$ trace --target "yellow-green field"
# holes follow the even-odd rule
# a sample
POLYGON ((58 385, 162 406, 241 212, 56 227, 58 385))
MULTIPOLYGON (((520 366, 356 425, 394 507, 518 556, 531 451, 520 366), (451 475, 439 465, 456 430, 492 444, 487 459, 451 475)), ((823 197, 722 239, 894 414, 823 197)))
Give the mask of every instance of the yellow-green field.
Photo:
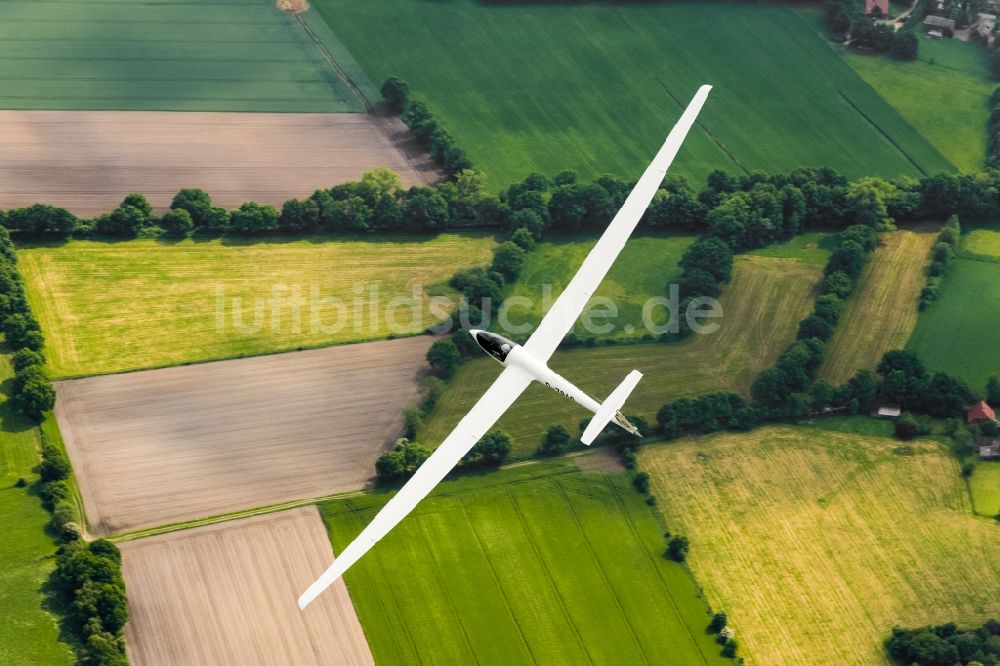
POLYGON ((991 461, 978 464, 973 475, 970 479, 970 486, 975 509, 978 514, 992 518, 1000 513, 1000 462, 991 461))
POLYGON ((1000 547, 1000 531, 992 520, 975 517, 955 459, 939 443, 928 441, 902 443, 893 439, 802 427, 771 426, 748 433, 727 434, 643 448, 638 465, 651 474, 653 490, 670 529, 691 538, 690 565, 711 606, 727 610, 748 665, 797 664, 824 666, 888 664, 882 643, 894 625, 912 627, 951 621, 968 627, 1000 613, 1000 569, 996 560, 1000 547))
POLYGON ((241 241, 232 239, 167 243, 154 240, 119 242, 72 241, 61 245, 25 247, 19 251, 19 265, 27 283, 29 298, 45 334, 51 374, 60 377, 98 374, 238 356, 249 356, 297 348, 384 338, 394 331, 384 313, 392 298, 412 298, 414 287, 424 287, 417 319, 406 306, 397 310, 397 334, 416 333, 438 321, 430 311, 429 295, 454 293, 445 284, 457 268, 489 263, 495 238, 480 234, 442 234, 435 237, 394 237, 376 240, 351 240, 316 237, 292 240, 241 241), (340 312, 328 299, 341 298, 345 308, 340 312), (378 287, 377 306, 369 290, 378 287))
MULTIPOLYGON (((72 650, 60 641, 56 617, 43 609, 48 600, 42 590, 54 566, 55 542, 45 532, 49 517, 36 493, 38 477, 32 470, 39 462, 39 430, 17 415, 5 401, 5 396, 0 393, 0 529, 5 536, 0 542, 0 601, 4 620, 0 624, 0 663, 57 666, 75 663, 72 650), (20 488, 15 485, 19 478, 24 478, 28 485, 20 488)), ((0 352, 0 381, 5 392, 13 373, 9 363, 9 354, 0 352)))
MULTIPOLYGON (((798 321, 811 309, 820 275, 820 268, 792 259, 741 256, 736 260, 733 280, 725 289, 720 299, 724 313, 717 333, 691 336, 680 343, 652 343, 571 349, 556 352, 549 365, 589 393, 603 400, 632 368, 641 370, 645 376, 626 404, 625 412, 653 420, 656 412, 666 401, 716 390, 727 390, 747 395, 755 375, 772 364, 780 353, 794 338, 798 321)), ((589 413, 546 388, 533 384, 497 425, 514 437, 514 455, 533 453, 548 426, 559 423, 576 435, 580 420, 589 417, 589 413)), ((417 438, 429 447, 436 447, 491 383, 501 368, 493 360, 483 358, 471 360, 460 368, 417 438)))
POLYGON ((874 369, 886 350, 904 348, 916 325, 918 313, 917 302, 925 281, 924 270, 928 264, 930 250, 936 239, 936 232, 900 230, 880 235, 880 246, 872 255, 847 303, 836 330, 828 344, 819 377, 835 385, 845 382, 860 369, 874 369))

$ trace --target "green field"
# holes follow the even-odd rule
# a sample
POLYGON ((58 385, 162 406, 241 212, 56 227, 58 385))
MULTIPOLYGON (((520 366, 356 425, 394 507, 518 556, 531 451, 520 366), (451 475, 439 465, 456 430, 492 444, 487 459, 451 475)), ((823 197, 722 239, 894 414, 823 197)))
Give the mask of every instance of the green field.
POLYGON ((0 32, 0 109, 83 109, 314 112, 365 111, 364 104, 325 59, 330 53, 367 98, 378 93, 323 21, 310 11, 300 16, 313 35, 291 14, 277 9, 273 0, 249 0, 220 3, 193 3, 176 0, 141 2, 126 0, 29 1, 4 0, 0 32))
POLYGON ((917 166, 931 173, 953 167, 824 44, 823 40, 790 8, 762 5, 683 3, 492 3, 464 0, 445 2, 317 0, 313 4, 376 82, 395 74, 407 80, 496 189, 535 170, 552 175, 568 167, 588 178, 607 172, 634 179, 641 173, 700 83, 717 86, 672 170, 700 184, 713 169, 783 171, 805 165, 832 165, 849 176, 919 174, 917 166))
POLYGON ((966 380, 975 391, 982 391, 990 375, 1000 375, 1000 347, 997 343, 1000 326, 1000 231, 981 227, 963 235, 959 251, 959 259, 954 262, 950 272, 943 282, 938 299, 919 315, 916 327, 907 345, 917 353, 929 370, 947 372, 966 380))
MULTIPOLYGON (((715 334, 693 335, 678 343, 646 343, 570 349, 556 352, 549 365, 596 398, 604 399, 632 368, 641 370, 645 376, 626 403, 625 413, 641 415, 653 423, 656 412, 666 401, 722 389, 748 395, 755 375, 773 363, 784 347, 794 339, 798 322, 813 306, 815 286, 820 278, 820 268, 792 259, 741 256, 736 261, 733 282, 727 286, 720 299, 724 315, 715 334)), ((576 435, 580 421, 591 414, 543 386, 533 384, 497 424, 514 438, 514 456, 533 453, 548 427, 557 422, 576 435)), ((501 368, 489 358, 476 358, 465 363, 450 382, 439 402, 418 434, 418 440, 432 448, 438 445, 496 377, 501 368)), ((673 275, 674 267, 663 267, 661 275, 673 275)))
POLYGON ((1000 462, 981 462, 977 466, 973 475, 970 479, 970 483, 975 511, 981 515, 993 517, 1000 513, 1000 462))
MULTIPOLYGON (((3 607, 3 620, 0 624, 0 664, 29 664, 43 666, 69 665, 75 663, 71 648, 60 642, 57 619, 42 607, 48 601, 42 590, 54 565, 55 542, 44 532, 49 516, 35 493, 38 477, 32 470, 39 462, 39 430, 26 422, 4 402, 0 402, 0 529, 5 537, 0 542, 0 597, 3 607), (27 479, 28 486, 22 489, 15 486, 19 478, 27 479)), ((2 353, 0 357, 0 380, 6 384, 12 376, 8 354, 2 353)))
POLYGON ((690 566, 711 605, 726 609, 748 665, 797 664, 824 666, 889 664, 882 644, 893 626, 915 627, 946 622, 968 627, 1000 613, 1000 570, 996 563, 1000 533, 993 519, 974 517, 957 461, 942 445, 931 441, 908 442, 817 428, 774 426, 737 434, 726 434, 642 448, 638 465, 652 474, 653 491, 669 527, 691 538, 690 566))
POLYGON ((919 59, 914 62, 904 62, 883 56, 862 54, 854 51, 845 53, 845 61, 943 155, 963 172, 981 171, 985 165, 987 142, 987 128, 990 111, 990 97, 996 87, 990 76, 987 51, 979 45, 952 40, 929 40, 921 34, 919 59))
POLYGON ((774 244, 747 252, 747 255, 754 256, 796 259, 809 265, 824 268, 834 248, 834 236, 827 232, 807 232, 795 236, 787 241, 774 244))
POLYGON ((55 246, 33 246, 19 249, 19 263, 33 308, 46 336, 50 371, 58 377, 97 374, 388 337, 395 329, 397 334, 416 333, 437 322, 431 309, 430 295, 455 295, 445 284, 457 268, 489 263, 495 239, 485 234, 443 234, 433 237, 352 240, 316 237, 282 240, 187 240, 173 244, 149 239, 118 242, 73 241, 55 246), (425 287, 417 318, 405 308, 394 310, 399 327, 390 326, 386 311, 394 297, 411 297, 416 286, 425 287), (342 298, 343 311, 327 301, 313 300, 314 288, 319 299, 342 298), (373 287, 378 287, 378 301, 369 297, 373 287))
MULTIPOLYGON (((345 575, 347 584, 377 664, 675 664, 679 666, 733 663, 718 656, 719 648, 704 629, 710 617, 696 585, 685 569, 663 558, 664 538, 654 512, 640 499, 625 474, 584 474, 567 462, 538 464, 443 483, 416 510, 345 575)), ((336 552, 344 548, 388 497, 378 493, 320 505, 336 552)))
MULTIPOLYGON (((621 329, 629 322, 634 325, 642 321, 642 308, 649 298, 666 295, 668 284, 675 283, 681 276, 679 261, 682 254, 695 239, 691 236, 668 236, 650 235, 631 238, 610 272, 597 291, 595 298, 607 298, 612 300, 618 313, 617 324, 607 335, 611 337, 642 336, 646 331, 637 327, 630 333, 621 329)), ((568 235, 540 244, 529 254, 519 280, 510 291, 507 297, 523 297, 532 301, 533 307, 511 307, 510 322, 517 327, 527 324, 536 326, 542 317, 546 284, 553 300, 561 293, 596 241, 593 234, 576 236, 568 235)), ((658 324, 666 323, 667 318, 661 309, 654 312, 654 321, 658 324)), ((578 325, 577 335, 585 338, 588 334, 578 325)), ((603 324, 606 320, 594 317, 595 323, 603 324)))

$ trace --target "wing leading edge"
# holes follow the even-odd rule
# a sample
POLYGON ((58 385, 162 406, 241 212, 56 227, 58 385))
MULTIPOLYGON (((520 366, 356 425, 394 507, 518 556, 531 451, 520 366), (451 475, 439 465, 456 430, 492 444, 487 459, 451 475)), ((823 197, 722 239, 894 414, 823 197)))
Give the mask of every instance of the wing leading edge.
POLYGON ((525 371, 515 366, 509 366, 500 375, 441 445, 419 468, 415 474, 383 508, 361 533, 336 558, 334 562, 302 595, 297 602, 302 610, 401 521, 430 492, 493 425, 529 385, 533 378, 525 371))
POLYGON ((612 221, 588 255, 578 271, 523 347, 538 359, 546 362, 572 327, 615 261, 646 210, 664 178, 668 169, 706 100, 712 86, 702 85, 668 136, 665 142, 612 221))

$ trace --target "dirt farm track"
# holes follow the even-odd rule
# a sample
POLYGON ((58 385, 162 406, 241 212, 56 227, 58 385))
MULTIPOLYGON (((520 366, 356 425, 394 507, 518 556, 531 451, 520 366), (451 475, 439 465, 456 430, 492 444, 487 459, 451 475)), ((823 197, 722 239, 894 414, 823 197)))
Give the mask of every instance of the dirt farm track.
POLYGON ((425 184, 438 176, 429 160, 413 143, 413 137, 399 120, 358 113, 323 114, 99 111, 0 111, 0 143, 4 154, 0 164, 0 209, 43 203, 64 207, 81 216, 91 216, 111 210, 130 192, 144 193, 156 209, 165 209, 178 189, 197 186, 207 191, 217 204, 233 209, 248 200, 280 206, 286 199, 307 196, 317 189, 356 179, 371 168, 388 167, 399 173, 404 186, 425 184))
POLYGON ((130 618, 125 629, 130 662, 135 666, 230 666, 234 664, 267 664, 271 666, 369 665, 374 662, 343 580, 328 589, 304 613, 298 610, 295 599, 332 561, 332 552, 324 526, 314 505, 297 509, 122 543, 123 569, 129 596, 130 618))
POLYGON ((374 474, 374 461, 401 429, 403 409, 418 396, 418 380, 432 338, 423 336, 401 339, 58 382, 56 414, 81 490, 91 533, 107 535, 212 516, 299 499, 319 497, 361 488, 374 474))

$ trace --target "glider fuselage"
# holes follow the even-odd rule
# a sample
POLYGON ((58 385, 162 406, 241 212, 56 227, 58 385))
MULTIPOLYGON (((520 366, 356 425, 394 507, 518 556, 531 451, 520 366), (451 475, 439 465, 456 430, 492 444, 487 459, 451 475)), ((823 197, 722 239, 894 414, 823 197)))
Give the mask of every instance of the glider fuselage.
POLYGON ((597 413, 601 406, 600 403, 560 375, 549 368, 547 364, 536 358, 521 346, 500 335, 488 331, 472 330, 470 334, 483 350, 501 364, 520 367, 529 373, 534 379, 558 393, 572 400, 589 411, 597 413))

